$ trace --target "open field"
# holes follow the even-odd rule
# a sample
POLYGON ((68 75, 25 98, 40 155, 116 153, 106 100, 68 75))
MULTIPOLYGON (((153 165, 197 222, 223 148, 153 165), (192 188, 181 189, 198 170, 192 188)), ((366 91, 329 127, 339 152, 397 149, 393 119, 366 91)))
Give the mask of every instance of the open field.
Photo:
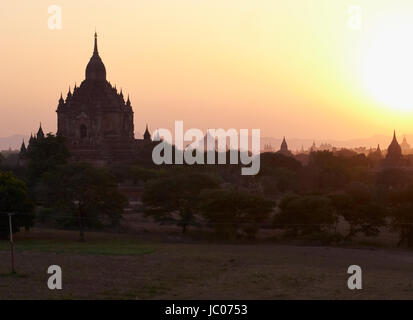
POLYGON ((9 275, 9 254, 7 241, 0 242, 0 298, 5 299, 218 299, 367 299, 375 298, 390 299, 413 299, 413 252, 388 248, 384 249, 319 247, 267 244, 169 243, 154 240, 146 241, 136 236, 104 233, 87 233, 87 243, 76 242, 77 232, 51 231, 37 229, 27 234, 16 234, 16 263, 17 275, 9 275), (52 291, 47 288, 47 267, 53 264, 61 265, 63 272, 63 291, 52 291), (363 290, 351 291, 347 288, 347 267, 352 264, 359 264, 363 271, 363 290))

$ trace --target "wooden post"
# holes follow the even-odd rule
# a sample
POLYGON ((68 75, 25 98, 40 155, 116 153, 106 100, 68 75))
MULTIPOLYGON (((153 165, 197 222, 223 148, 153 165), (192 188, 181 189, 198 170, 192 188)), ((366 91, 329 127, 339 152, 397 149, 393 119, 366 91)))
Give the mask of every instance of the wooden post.
POLYGON ((9 223, 10 241, 10 245, 11 263, 11 273, 15 273, 14 260, 14 249, 13 238, 12 221, 11 216, 12 218, 13 213, 8 213, 9 219, 9 223))

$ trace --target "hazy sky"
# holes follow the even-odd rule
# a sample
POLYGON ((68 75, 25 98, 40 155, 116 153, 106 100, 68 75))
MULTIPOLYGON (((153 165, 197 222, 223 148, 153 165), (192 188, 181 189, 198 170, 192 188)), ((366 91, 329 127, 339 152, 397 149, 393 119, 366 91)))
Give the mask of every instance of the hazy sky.
POLYGON ((61 90, 65 97, 69 86, 80 84, 93 49, 93 32, 97 28, 100 54, 106 66, 108 80, 130 95, 135 114, 135 130, 142 133, 147 122, 151 130, 157 127, 172 128, 175 120, 183 120, 185 128, 260 128, 262 136, 343 139, 391 133, 394 127, 401 133, 413 133, 413 0, 392 0, 154 0, 84 1, 1 0, 0 5, 0 109, 0 136, 36 131, 40 120, 45 130, 55 132, 57 103, 61 90), (48 30, 48 7, 53 3, 62 7, 62 30, 48 30), (357 4, 362 10, 362 16, 355 10, 349 8, 357 4))

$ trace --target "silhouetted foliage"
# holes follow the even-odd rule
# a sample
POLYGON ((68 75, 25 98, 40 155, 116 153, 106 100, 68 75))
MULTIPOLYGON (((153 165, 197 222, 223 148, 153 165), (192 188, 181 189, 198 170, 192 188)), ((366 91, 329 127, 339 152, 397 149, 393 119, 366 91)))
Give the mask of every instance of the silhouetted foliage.
POLYGON ((133 181, 135 184, 139 181, 147 182, 149 180, 158 178, 161 176, 166 174, 164 170, 160 169, 154 169, 146 168, 138 166, 131 166, 129 170, 129 176, 133 181))
POLYGON ((248 237, 253 238, 259 229, 259 224, 265 221, 268 217, 274 206, 273 202, 265 199, 260 196, 251 194, 245 191, 228 189, 224 190, 209 190, 203 191, 201 195, 200 208, 203 215, 207 221, 215 231, 219 235, 226 238, 235 238, 239 232, 245 233, 248 237))
POLYGON ((25 227, 26 230, 33 226, 34 216, 33 212, 34 206, 33 202, 29 197, 25 183, 17 179, 12 173, 0 171, 0 238, 7 238, 9 231, 9 222, 7 213, 15 213, 12 220, 13 226, 13 231, 15 232, 19 231, 20 227, 25 227))
POLYGON ((146 185, 142 200, 145 207, 145 212, 147 216, 151 216, 160 223, 175 224, 181 227, 184 234, 188 226, 192 225, 196 225, 196 216, 198 209, 198 197, 202 190, 206 189, 217 188, 219 184, 217 179, 211 175, 194 172, 188 172, 164 177, 154 180, 148 181, 146 185))
POLYGON ((260 174, 266 175, 268 171, 273 170, 277 168, 283 168, 288 169, 292 171, 299 171, 302 167, 301 163, 293 157, 286 156, 280 153, 273 153, 269 152, 267 153, 262 153, 260 159, 261 163, 260 168, 260 174))
POLYGON ((339 218, 335 214, 330 200, 328 197, 319 195, 306 195, 302 196, 291 194, 285 196, 281 201, 279 205, 280 211, 274 218, 275 228, 287 230, 287 235, 293 237, 300 237, 312 234, 332 233, 339 218))
POLYGON ((88 227, 102 226, 102 219, 108 217, 111 226, 117 226, 126 204, 126 198, 118 191, 116 181, 107 169, 96 168, 90 165, 82 163, 77 163, 59 167, 55 170, 44 175, 43 184, 46 198, 49 200, 46 202, 58 211, 71 216, 66 216, 65 223, 72 225, 76 222, 79 229, 80 236, 80 240, 84 242, 84 229, 88 227))
POLYGON ((288 169, 284 168, 276 168, 267 175, 263 175, 259 177, 260 182, 264 192, 268 196, 275 196, 278 194, 283 193, 289 191, 295 191, 298 186, 298 180, 297 173, 288 169))
POLYGON ((43 138, 35 139, 31 140, 25 155, 25 160, 27 160, 29 179, 31 183, 36 183, 45 172, 52 171, 58 167, 58 166, 66 164, 70 156, 69 152, 65 144, 65 141, 63 137, 50 134, 43 138))
POLYGON ((336 155, 329 151, 317 151, 310 154, 308 167, 306 167, 306 178, 309 182, 308 186, 310 190, 317 190, 322 191, 343 189, 350 181, 365 181, 369 178, 368 173, 368 169, 369 163, 367 158, 363 155, 353 155, 353 152, 350 156, 336 155))
POLYGON ((371 192, 368 187, 362 184, 352 184, 347 188, 347 192, 343 192, 330 195, 331 202, 338 212, 349 224, 349 230, 344 240, 351 240, 356 234, 361 233, 367 236, 377 236, 380 231, 380 227, 386 226, 386 220, 385 220, 387 212, 383 205, 376 202, 373 198, 371 192))
POLYGON ((391 205, 392 228, 399 232, 399 241, 397 246, 401 246, 405 243, 409 248, 413 248, 413 183, 402 188, 389 190, 388 193, 388 200, 391 205))
POLYGON ((406 174, 406 171, 398 168, 388 168, 380 171, 377 175, 377 183, 378 185, 382 185, 386 187, 396 187, 405 185, 409 184, 412 180, 410 176, 411 175, 406 174))

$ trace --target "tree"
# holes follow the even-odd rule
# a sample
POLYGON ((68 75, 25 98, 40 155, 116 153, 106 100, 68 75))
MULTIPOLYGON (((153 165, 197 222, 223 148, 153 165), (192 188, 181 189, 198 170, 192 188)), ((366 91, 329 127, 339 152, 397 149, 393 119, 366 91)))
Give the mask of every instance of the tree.
POLYGON ((295 158, 278 153, 273 153, 262 153, 260 159, 261 163, 261 167, 259 175, 264 173, 264 175, 273 170, 277 168, 284 168, 294 172, 299 171, 302 167, 301 163, 297 160, 295 158))
POLYGON ((283 193, 287 191, 297 190, 298 181, 296 172, 283 168, 275 168, 270 172, 267 171, 267 174, 259 176, 260 183, 263 190, 266 195, 270 197, 274 197, 279 193, 283 193))
POLYGON ((217 188, 219 185, 217 179, 211 175, 195 172, 189 172, 168 176, 153 180, 147 182, 142 198, 145 209, 145 215, 154 217, 155 220, 161 223, 166 223, 175 224, 181 227, 184 234, 188 226, 197 224, 196 217, 198 207, 197 205, 198 197, 202 190, 206 189, 217 188))
POLYGON ((14 213, 13 222, 13 231, 16 232, 22 227, 28 229, 33 226, 34 219, 33 208, 34 210, 34 205, 28 194, 26 185, 15 177, 11 172, 0 172, 0 238, 7 238, 9 231, 9 223, 7 213, 14 213))
POLYGON ((343 157, 339 157, 328 151, 318 151, 310 153, 309 162, 306 171, 311 187, 317 190, 334 189, 341 188, 347 184, 349 180, 350 167, 343 157))
POLYGON ((201 193, 200 201, 200 210, 208 222, 220 236, 229 237, 235 237, 240 230, 253 239, 259 228, 259 224, 266 220, 271 212, 274 206, 273 202, 265 199, 258 195, 254 195, 247 192, 230 189, 222 190, 207 190, 201 193))
POLYGON ((396 247, 400 247, 404 242, 408 248, 413 248, 413 203, 408 203, 403 203, 395 208, 392 212, 393 219, 392 224, 393 229, 399 231, 399 240, 396 247))
POLYGON ((347 188, 347 192, 337 193, 330 195, 331 202, 338 212, 349 224, 349 231, 345 237, 345 240, 349 240, 359 233, 361 233, 367 236, 377 236, 380 231, 380 227, 386 226, 386 220, 385 220, 387 212, 384 206, 374 200, 369 189, 366 185, 359 183, 352 183, 347 188))
POLYGON ((135 184, 139 181, 147 182, 149 180, 159 178, 164 172, 164 170, 160 169, 156 169, 146 168, 139 166, 132 166, 129 170, 129 175, 132 180, 133 178, 133 180, 135 184))
POLYGON ((38 138, 32 138, 30 142, 24 157, 27 162, 30 183, 34 183, 38 182, 43 174, 49 171, 52 171, 59 166, 66 164, 70 156, 69 152, 66 146, 64 137, 56 136, 49 133, 46 137, 38 138))
POLYGON ((319 235, 329 233, 334 227, 338 220, 330 201, 327 197, 319 195, 306 195, 302 196, 293 194, 289 194, 282 199, 279 205, 280 211, 274 218, 275 228, 287 230, 290 236, 297 237, 314 234, 319 235))
POLYGON ((388 192, 388 200, 392 207, 390 214, 392 218, 391 224, 393 229, 399 232, 399 241, 397 245, 398 247, 405 243, 406 243, 407 247, 412 248, 413 246, 413 183, 407 186, 399 189, 393 189, 388 192))
POLYGON ((79 231, 80 241, 85 241, 84 230, 87 227, 101 225, 103 217, 108 217, 112 226, 118 225, 126 203, 126 198, 118 191, 115 178, 106 169, 96 168, 88 164, 82 163, 77 163, 60 167, 54 171, 48 173, 44 176, 43 185, 45 186, 47 202, 57 209, 70 214, 76 219, 79 231))
POLYGON ((388 188, 391 187, 399 187, 404 185, 405 186, 409 184, 412 180, 411 176, 404 170, 403 169, 395 168, 387 168, 380 171, 377 175, 377 184, 388 188))

